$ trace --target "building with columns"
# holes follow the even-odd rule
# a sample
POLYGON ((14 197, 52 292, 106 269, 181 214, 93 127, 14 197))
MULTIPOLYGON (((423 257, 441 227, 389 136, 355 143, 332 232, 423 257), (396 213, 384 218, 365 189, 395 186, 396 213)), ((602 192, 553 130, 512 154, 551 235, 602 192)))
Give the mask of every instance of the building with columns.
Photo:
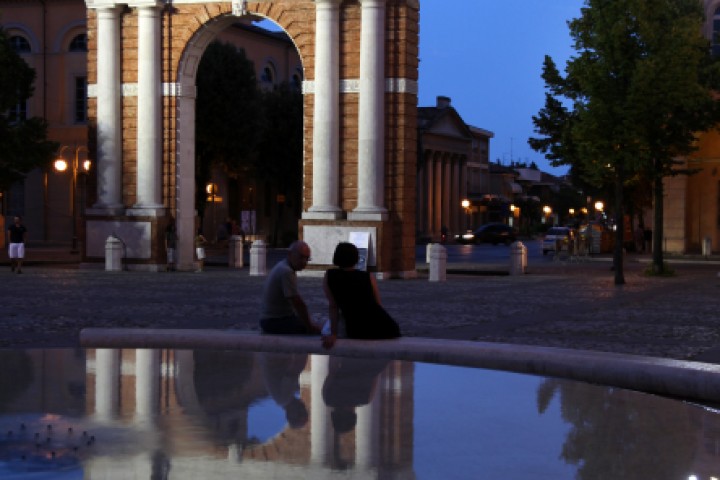
POLYGON ((58 155, 71 164, 77 159, 81 165, 74 180, 71 167, 62 173, 54 170, 52 164, 45 169, 35 169, 20 183, 16 183, 8 192, 0 192, 0 214, 8 216, 21 215, 28 230, 27 241, 34 243, 71 244, 73 227, 73 202, 75 206, 77 234, 81 229, 81 210, 85 201, 92 201, 94 194, 92 166, 89 175, 82 166, 85 160, 96 158, 87 148, 87 44, 86 11, 83 0, 50 0, 43 2, 0 0, 0 24, 15 50, 35 71, 34 95, 23 105, 18 105, 14 113, 27 118, 38 117, 46 119, 48 126, 48 137, 61 145, 58 155), (78 188, 73 196, 73 184, 78 188))
MULTIPOLYGON (((93 170, 87 180, 87 203, 78 229, 85 263, 103 263, 106 240, 114 234, 125 244, 124 263, 128 269, 158 270, 165 260, 162 232, 169 221, 176 220, 179 237, 179 268, 193 269, 193 239, 197 221, 194 203, 195 123, 195 75, 206 46, 236 22, 266 19, 279 24, 294 45, 299 62, 291 75, 302 81, 305 141, 302 203, 298 234, 314 248, 310 270, 328 267, 336 242, 347 239, 352 231, 369 233, 369 267, 381 278, 414 276, 416 125, 419 3, 415 0, 281 0, 277 1, 143 0, 86 0, 84 6, 76 0, 50 0, 36 4, 2 0, 6 18, 23 8, 27 19, 2 23, 29 40, 53 36, 57 49, 68 48, 75 28, 86 38, 78 69, 84 80, 87 117, 66 140, 70 147, 83 145, 81 156, 93 159, 93 170), (44 32, 41 21, 61 23, 71 15, 55 32, 44 32), (40 4, 46 8, 37 16, 40 4)), ((31 42, 34 68, 44 61, 50 48, 31 42)), ((52 85, 48 69, 38 73, 52 85)), ((30 224, 31 238, 39 230, 30 224)))
POLYGON ((171 7, 159 0, 114 1, 88 0, 89 78, 89 114, 91 125, 91 150, 97 152, 97 201, 86 213, 86 261, 102 260, 106 238, 116 234, 126 246, 126 264, 129 268, 154 270, 164 262, 161 233, 171 217, 177 221, 179 241, 179 268, 193 268, 194 198, 194 144, 195 80, 198 62, 206 46, 227 26, 246 16, 271 19, 283 28, 295 44, 304 68, 305 144, 303 207, 299 235, 313 247, 312 268, 324 269, 330 263, 335 244, 357 231, 370 233, 369 265, 381 278, 414 276, 414 215, 415 181, 418 2, 411 0, 367 0, 343 3, 338 0, 213 2, 204 0, 173 2, 171 7))
POLYGON ((481 206, 483 192, 487 193, 490 187, 488 166, 489 142, 493 136, 492 132, 467 125, 451 105, 451 98, 438 95, 435 107, 418 107, 418 128, 419 146, 417 186, 417 237, 419 241, 440 241, 443 230, 451 237, 477 226, 473 223, 481 206), (470 202, 467 207, 463 207, 463 199, 470 202))

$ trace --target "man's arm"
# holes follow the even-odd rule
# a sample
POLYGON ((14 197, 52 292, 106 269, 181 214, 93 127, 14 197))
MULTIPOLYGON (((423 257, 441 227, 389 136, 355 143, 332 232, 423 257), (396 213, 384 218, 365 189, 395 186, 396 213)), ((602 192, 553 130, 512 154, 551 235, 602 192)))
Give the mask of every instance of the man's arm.
POLYGON ((311 333, 320 333, 320 327, 317 326, 311 321, 308 309, 303 299, 299 295, 295 295, 288 298, 298 316, 301 320, 306 326, 311 333))

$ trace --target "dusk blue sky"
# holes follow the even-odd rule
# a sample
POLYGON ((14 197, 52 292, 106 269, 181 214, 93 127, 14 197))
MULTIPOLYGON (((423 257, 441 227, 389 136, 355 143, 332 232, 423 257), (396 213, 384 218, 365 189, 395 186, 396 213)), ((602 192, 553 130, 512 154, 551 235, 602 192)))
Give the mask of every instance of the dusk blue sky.
POLYGON ((526 142, 529 137, 534 136, 532 118, 544 105, 544 83, 541 78, 543 58, 546 54, 551 56, 562 72, 567 60, 574 52, 567 24, 568 20, 579 17, 584 0, 420 0, 420 31, 419 106, 433 106, 438 94, 452 98, 452 105, 468 124, 491 131, 496 135, 490 142, 490 160, 536 162, 542 170, 555 174, 564 174, 568 168, 551 168, 541 153, 533 151, 526 142))
MULTIPOLYGON (((491 131, 495 135, 490 144, 490 161, 500 160, 504 164, 509 164, 512 160, 529 163, 533 161, 544 171, 558 175, 566 173, 567 167, 552 168, 542 154, 531 149, 526 140, 535 135, 531 119, 544 105, 544 83, 541 77, 544 55, 550 55, 562 73, 566 62, 574 52, 567 24, 568 20, 579 17, 584 0, 420 0, 419 106, 434 106, 438 95, 452 98, 452 105, 467 124, 491 131)), ((275 30, 280 28, 271 22, 261 22, 263 27, 275 30)))

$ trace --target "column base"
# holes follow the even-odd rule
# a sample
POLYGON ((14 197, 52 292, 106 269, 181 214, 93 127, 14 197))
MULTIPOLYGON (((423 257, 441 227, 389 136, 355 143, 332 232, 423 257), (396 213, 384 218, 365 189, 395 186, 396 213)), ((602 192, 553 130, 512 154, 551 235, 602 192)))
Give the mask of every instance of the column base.
POLYGON ((85 214, 95 216, 115 216, 124 215, 125 211, 125 207, 119 204, 117 205, 99 205, 97 204, 92 207, 85 209, 85 214))
POLYGON ((355 221, 380 221, 380 222, 388 220, 389 216, 388 212, 384 209, 372 210, 360 210, 356 209, 355 211, 349 212, 347 216, 348 220, 355 221))
POLYGON ((303 212, 301 218, 309 220, 338 220, 343 219, 343 212, 340 210, 308 210, 310 211, 303 212))
POLYGON ((167 210, 164 206, 160 205, 154 206, 138 206, 136 205, 126 211, 126 215, 136 217, 136 216, 153 217, 160 217, 165 216, 167 210))

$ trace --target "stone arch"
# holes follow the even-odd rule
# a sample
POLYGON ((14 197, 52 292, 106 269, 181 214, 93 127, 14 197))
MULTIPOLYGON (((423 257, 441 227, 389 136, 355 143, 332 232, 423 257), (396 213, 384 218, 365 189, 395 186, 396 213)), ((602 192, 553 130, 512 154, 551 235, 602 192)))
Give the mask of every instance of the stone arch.
POLYGON ((97 204, 86 212, 86 260, 104 257, 104 240, 114 233, 127 244, 127 262, 132 269, 155 269, 164 264, 163 229, 171 217, 177 219, 181 268, 192 268, 195 206, 187 192, 194 189, 194 130, 195 72, 203 51, 222 25, 247 15, 268 18, 283 28, 297 48, 303 72, 305 138, 302 215, 299 234, 314 248, 311 269, 324 270, 329 264, 335 244, 354 231, 369 232, 371 240, 368 265, 381 276, 414 277, 414 267, 418 13, 418 0, 266 0, 221 2, 200 0, 167 3, 160 0, 88 0, 89 63, 88 67, 91 140, 97 151, 97 204))

